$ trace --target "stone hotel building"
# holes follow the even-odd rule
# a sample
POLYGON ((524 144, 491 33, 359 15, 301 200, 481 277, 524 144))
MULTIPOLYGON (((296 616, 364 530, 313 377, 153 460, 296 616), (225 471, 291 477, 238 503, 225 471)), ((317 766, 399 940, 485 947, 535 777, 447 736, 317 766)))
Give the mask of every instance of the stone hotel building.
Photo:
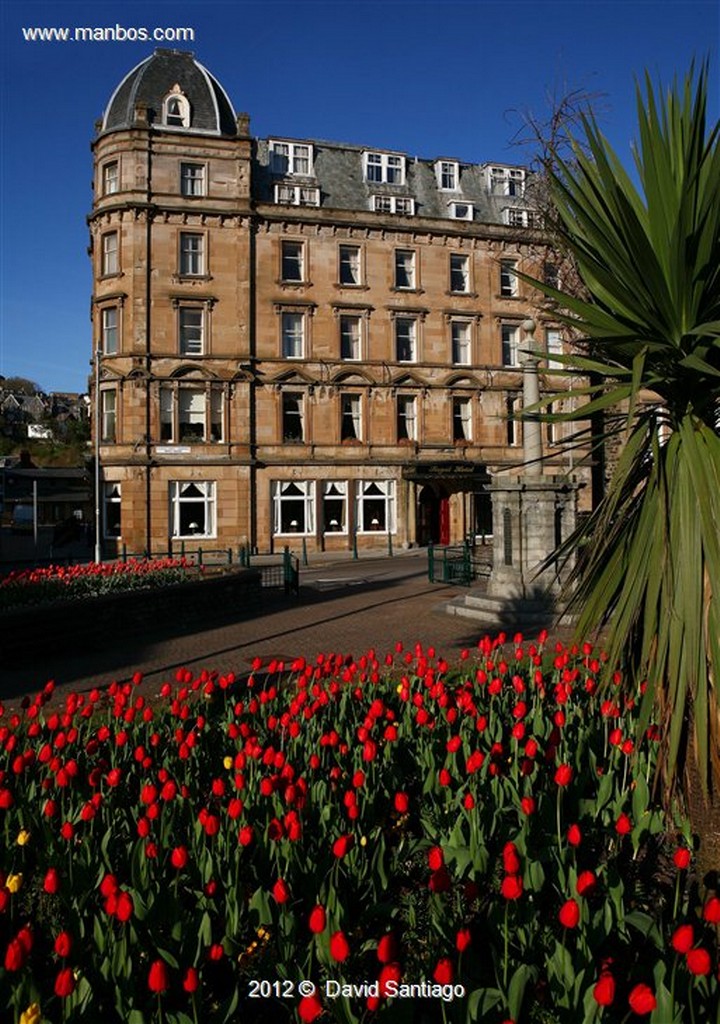
MULTIPOLYGON (((492 533, 489 477, 521 463, 521 425, 508 416, 520 406, 523 321, 531 314, 538 320, 534 338, 549 360, 562 346, 560 327, 540 312, 537 295, 514 272, 538 272, 539 235, 525 198, 526 170, 502 164, 472 165, 450 156, 427 159, 368 146, 284 137, 252 138, 247 114, 237 114, 220 83, 188 53, 160 49, 128 73, 111 97, 94 139, 94 200, 89 220, 93 274, 93 400, 98 406, 104 554, 187 547, 275 549, 306 543, 308 551, 401 547, 492 533)), ((558 455, 549 473, 566 469, 558 455)))

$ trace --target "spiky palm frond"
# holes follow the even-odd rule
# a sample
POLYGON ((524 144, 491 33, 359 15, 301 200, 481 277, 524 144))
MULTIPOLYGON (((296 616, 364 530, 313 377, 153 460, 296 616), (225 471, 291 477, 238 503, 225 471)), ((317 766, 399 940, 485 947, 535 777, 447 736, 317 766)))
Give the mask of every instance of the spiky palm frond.
POLYGON ((701 778, 720 790, 720 706, 715 685, 720 679, 720 443, 717 424, 720 407, 720 152, 717 127, 707 129, 707 66, 658 99, 648 78, 645 98, 638 86, 639 141, 635 153, 638 188, 590 117, 583 117, 584 145, 576 147, 573 167, 561 164, 552 174, 562 241, 576 261, 589 301, 534 283, 564 310, 561 318, 586 340, 588 356, 571 360, 582 372, 592 372, 596 383, 579 391, 588 401, 557 419, 586 420, 592 413, 622 407, 625 411, 624 446, 603 501, 569 543, 574 548, 582 544, 573 603, 580 609, 579 630, 608 626, 611 657, 625 657, 634 676, 647 681, 641 721, 660 716, 664 734, 664 769, 671 788, 686 752, 689 723, 693 728, 701 778))

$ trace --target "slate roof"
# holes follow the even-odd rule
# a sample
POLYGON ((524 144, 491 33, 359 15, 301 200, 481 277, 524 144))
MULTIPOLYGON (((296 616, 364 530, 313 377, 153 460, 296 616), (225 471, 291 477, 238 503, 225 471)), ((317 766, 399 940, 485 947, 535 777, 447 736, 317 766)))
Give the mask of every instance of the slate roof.
POLYGON ((161 117, 163 100, 175 84, 179 85, 191 105, 191 126, 187 131, 232 136, 236 135, 236 117, 231 103, 222 87, 205 68, 196 61, 192 53, 178 50, 159 49, 129 72, 114 92, 104 114, 101 131, 111 131, 131 126, 134 120, 134 111, 137 104, 147 105, 150 123, 158 123, 161 117))
MULTIPOLYGON (((340 210, 370 210, 374 194, 412 197, 415 201, 415 217, 455 220, 451 212, 451 203, 472 204, 474 211, 472 220, 484 223, 503 223, 503 210, 507 208, 528 209, 528 204, 522 197, 491 194, 487 179, 487 165, 468 164, 458 160, 458 187, 456 191, 441 190, 438 185, 435 159, 422 159, 393 151, 394 155, 405 156, 405 182, 401 185, 368 182, 365 177, 363 157, 366 152, 388 153, 384 149, 306 139, 290 139, 273 136, 274 140, 311 145, 313 152, 313 176, 275 175, 271 169, 270 139, 256 139, 252 177, 254 198, 259 201, 271 203, 275 200, 274 187, 279 183, 316 187, 320 190, 320 206, 340 210)), ((510 166, 499 162, 491 166, 510 166)), ((457 220, 459 226, 465 221, 457 220)))

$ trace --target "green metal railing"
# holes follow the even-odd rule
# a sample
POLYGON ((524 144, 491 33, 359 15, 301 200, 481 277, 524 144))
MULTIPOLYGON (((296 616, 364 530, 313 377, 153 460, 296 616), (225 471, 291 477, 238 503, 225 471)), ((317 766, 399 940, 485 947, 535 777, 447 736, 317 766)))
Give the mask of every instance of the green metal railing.
POLYGON ((462 545, 447 546, 439 547, 432 543, 428 543, 428 580, 433 583, 437 582, 464 585, 469 585, 477 579, 489 576, 491 568, 488 558, 477 556, 473 547, 467 539, 462 545))

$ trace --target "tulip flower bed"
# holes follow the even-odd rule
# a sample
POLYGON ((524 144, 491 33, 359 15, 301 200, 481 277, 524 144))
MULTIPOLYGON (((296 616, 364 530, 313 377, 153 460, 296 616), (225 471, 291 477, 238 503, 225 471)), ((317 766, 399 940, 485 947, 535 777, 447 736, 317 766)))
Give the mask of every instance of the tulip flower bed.
POLYGON ((197 572, 193 562, 184 558, 130 559, 126 562, 78 564, 66 566, 55 565, 10 573, 0 580, 0 611, 20 606, 45 604, 59 600, 94 597, 114 592, 162 587, 183 581, 197 572))
POLYGON ((658 740, 654 727, 637 743, 635 701, 620 698, 619 678, 588 645, 579 649, 486 638, 452 668, 429 647, 351 658, 327 654, 311 662, 255 664, 249 679, 180 670, 151 700, 140 679, 50 703, 52 683, 20 712, 0 716, 0 1017, 23 1024, 69 1021, 173 1024, 280 1021, 501 1023, 715 1021, 718 1010, 717 945, 720 899, 700 897, 692 878, 691 841, 686 823, 666 821, 650 794, 658 740))

